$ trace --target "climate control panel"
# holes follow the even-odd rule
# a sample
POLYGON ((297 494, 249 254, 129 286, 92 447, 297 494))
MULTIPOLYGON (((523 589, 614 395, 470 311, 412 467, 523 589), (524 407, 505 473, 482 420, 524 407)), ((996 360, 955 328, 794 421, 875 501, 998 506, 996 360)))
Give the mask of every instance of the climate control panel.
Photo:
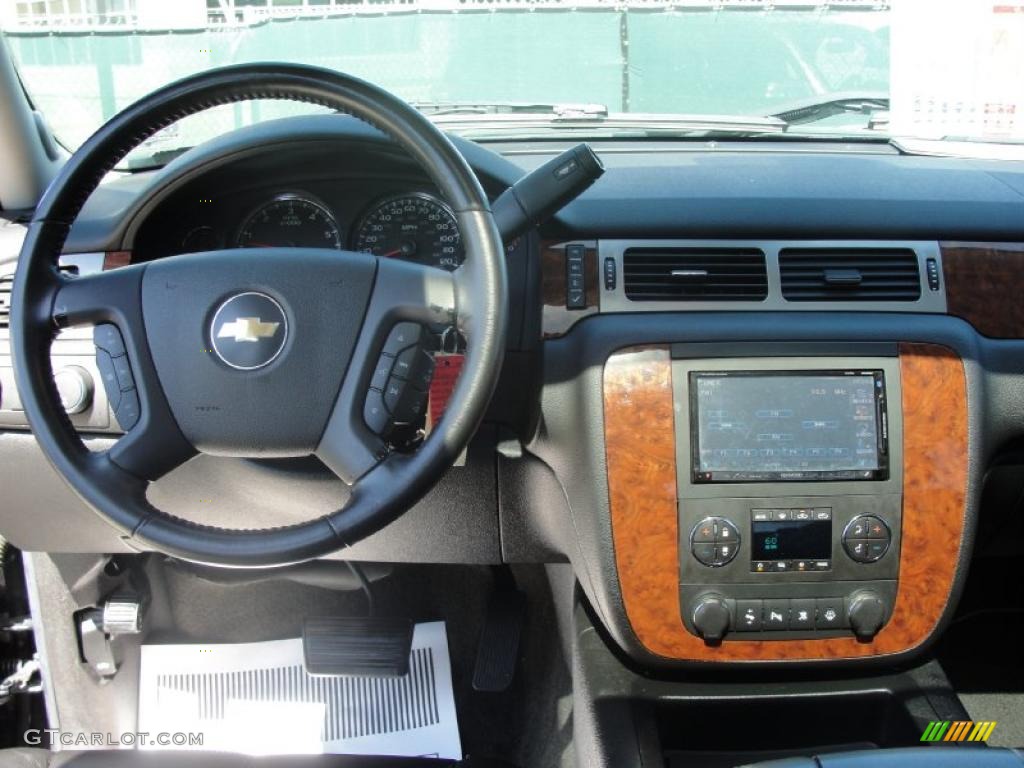
POLYGON ((772 640, 851 635, 869 641, 884 625, 893 607, 898 576, 901 499, 900 494, 856 496, 700 499, 680 502, 681 539, 680 594, 682 613, 687 629, 710 643, 733 639, 759 639, 772 640))

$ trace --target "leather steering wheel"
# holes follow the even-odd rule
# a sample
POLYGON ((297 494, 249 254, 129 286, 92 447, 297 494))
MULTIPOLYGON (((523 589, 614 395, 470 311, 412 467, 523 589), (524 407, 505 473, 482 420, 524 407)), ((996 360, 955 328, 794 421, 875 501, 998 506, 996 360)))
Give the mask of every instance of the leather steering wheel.
POLYGON ((13 289, 10 324, 17 383, 26 416, 46 457, 88 506, 117 529, 131 546, 203 563, 233 566, 274 566, 308 560, 354 543, 393 521, 432 488, 469 442, 493 394, 502 362, 508 309, 503 247, 484 192, 463 157, 428 119, 397 97, 359 79, 325 69, 294 65, 258 64, 215 69, 168 85, 124 110, 96 132, 69 160, 40 202, 22 248, 13 289), (75 278, 62 274, 56 266, 71 225, 106 173, 149 136, 184 117, 216 105, 255 99, 283 99, 314 103, 354 115, 384 131, 427 172, 456 214, 466 262, 454 272, 358 253, 331 250, 266 248, 185 254, 75 278), (252 458, 316 455, 352 488, 346 504, 329 515, 292 526, 259 530, 234 530, 196 524, 158 510, 146 500, 146 486, 198 453, 252 458), (467 340, 466 360, 445 412, 423 444, 413 453, 392 453, 364 419, 364 405, 380 355, 392 331, 416 328, 404 323, 456 325, 467 340), (101 324, 112 347, 123 345, 122 370, 129 367, 139 404, 137 421, 108 451, 87 450, 61 407, 50 363, 50 347, 59 328, 101 324))

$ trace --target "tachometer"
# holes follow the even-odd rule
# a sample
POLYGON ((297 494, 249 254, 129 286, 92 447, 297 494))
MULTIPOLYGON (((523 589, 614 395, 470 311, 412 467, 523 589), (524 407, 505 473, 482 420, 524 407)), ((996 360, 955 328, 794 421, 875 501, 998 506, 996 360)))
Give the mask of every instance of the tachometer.
POLYGON ((453 271, 462 263, 464 256, 455 216, 448 206, 433 196, 423 193, 411 193, 385 199, 376 204, 363 218, 354 235, 353 249, 381 256, 404 259, 453 271))
POLYGON ((236 242, 237 247, 289 247, 342 249, 342 239, 338 223, 328 209, 320 203, 305 197, 289 193, 280 195, 259 207, 249 215, 240 229, 236 242))

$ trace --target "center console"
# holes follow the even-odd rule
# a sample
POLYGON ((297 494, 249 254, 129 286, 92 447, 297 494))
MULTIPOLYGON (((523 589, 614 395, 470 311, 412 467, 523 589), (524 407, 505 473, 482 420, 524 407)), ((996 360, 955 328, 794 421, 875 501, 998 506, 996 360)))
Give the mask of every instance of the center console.
POLYGON ((737 356, 738 349, 707 347, 676 350, 672 368, 680 529, 680 599, 685 629, 713 644, 731 636, 774 640, 855 635, 870 640, 890 616, 898 582, 902 496, 902 423, 898 405, 900 396, 898 359, 894 356, 821 357, 800 355, 800 345, 789 346, 790 357, 737 356), (730 357, 690 357, 717 353, 730 357))
POLYGON ((934 345, 873 343, 828 344, 786 343, 756 345, 687 343, 620 350, 607 361, 604 374, 605 438, 615 562, 627 617, 637 639, 652 654, 674 660, 768 661, 819 660, 900 655, 930 638, 948 604, 959 559, 966 506, 967 465, 966 388, 963 364, 951 350, 934 345))

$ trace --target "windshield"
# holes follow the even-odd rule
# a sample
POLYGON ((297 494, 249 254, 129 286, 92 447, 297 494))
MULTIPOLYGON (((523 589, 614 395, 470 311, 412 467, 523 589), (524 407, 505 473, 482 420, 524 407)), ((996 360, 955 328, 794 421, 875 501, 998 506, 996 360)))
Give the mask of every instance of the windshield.
MULTIPOLYGON (((886 139, 895 136, 1009 143, 1024 137, 1024 13, 1020 4, 1000 5, 971 0, 928 2, 737 0, 579 0, 174 0, 0 0, 0 21, 26 87, 60 142, 73 150, 110 116, 160 85, 214 66, 253 61, 303 62, 348 72, 383 86, 419 106, 447 129, 481 140, 570 135, 582 137, 749 135, 886 139)), ((159 158, 254 121, 316 110, 304 105, 258 102, 217 108, 165 130, 142 147, 141 154, 159 158)))

